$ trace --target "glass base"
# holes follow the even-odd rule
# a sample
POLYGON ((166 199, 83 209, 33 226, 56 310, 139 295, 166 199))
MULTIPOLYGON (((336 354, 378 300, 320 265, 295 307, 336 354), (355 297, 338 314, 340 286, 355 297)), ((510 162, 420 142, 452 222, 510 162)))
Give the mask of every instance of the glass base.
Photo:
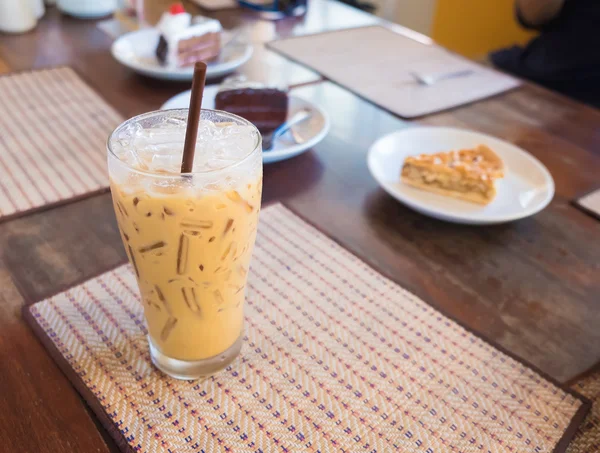
POLYGON ((221 354, 205 359, 194 361, 186 361, 172 358, 165 355, 153 344, 152 339, 148 336, 149 345, 151 358, 154 365, 164 373, 176 379, 185 380, 195 380, 200 378, 209 376, 223 369, 233 362, 240 352, 243 344, 243 334, 233 343, 233 345, 221 354))

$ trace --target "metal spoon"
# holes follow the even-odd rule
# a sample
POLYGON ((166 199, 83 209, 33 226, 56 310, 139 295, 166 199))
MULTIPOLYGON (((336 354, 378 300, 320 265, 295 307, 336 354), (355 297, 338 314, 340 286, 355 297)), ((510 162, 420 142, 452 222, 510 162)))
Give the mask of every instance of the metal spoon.
POLYGON ((303 109, 296 112, 292 117, 270 133, 264 134, 262 136, 262 145, 263 151, 270 151, 273 147, 275 140, 288 131, 291 127, 300 123, 308 119, 312 116, 312 111, 308 109, 303 109))
POLYGON ((422 75, 418 73, 414 72, 410 72, 410 74, 418 83, 422 85, 429 86, 433 85, 442 80, 467 76, 475 72, 471 69, 466 69, 468 70, 463 70, 435 75, 422 75))

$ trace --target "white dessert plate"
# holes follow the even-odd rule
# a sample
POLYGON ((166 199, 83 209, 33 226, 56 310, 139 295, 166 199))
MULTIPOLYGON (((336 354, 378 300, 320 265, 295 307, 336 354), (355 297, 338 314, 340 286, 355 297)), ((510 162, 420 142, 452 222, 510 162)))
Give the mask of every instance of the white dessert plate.
MULTIPOLYGON (((263 153, 263 163, 272 163, 292 158, 308 150, 324 139, 329 130, 330 122, 326 113, 315 104, 291 94, 289 97, 288 118, 295 114, 298 110, 309 109, 313 115, 307 120, 293 127, 293 131, 296 137, 300 139, 300 143, 296 143, 291 132, 287 132, 276 140, 272 149, 263 153)), ((167 101, 160 109, 189 108, 191 91, 188 90, 175 96, 167 101)), ((218 84, 205 87, 202 104, 202 108, 214 109, 214 101, 219 88, 218 84)))
POLYGON ((423 214, 442 220, 458 223, 478 225, 503 223, 531 216, 545 208, 554 196, 554 181, 546 167, 526 151, 512 144, 488 135, 460 129, 436 127, 415 127, 398 131, 383 137, 370 147, 367 159, 370 172, 385 191, 405 205, 423 214), (400 182, 400 174, 404 159, 408 156, 425 153, 430 154, 464 148, 472 148, 481 144, 487 145, 499 155, 505 166, 505 177, 496 182, 497 196, 489 205, 483 206, 420 190, 400 182))
MULTIPOLYGON (((159 32, 154 27, 131 32, 121 36, 113 44, 111 48, 112 54, 117 61, 136 72, 149 77, 165 80, 182 81, 191 81, 193 77, 193 66, 181 68, 165 66, 161 65, 154 54, 159 40, 159 32)), ((207 79, 216 78, 229 74, 247 62, 252 57, 253 47, 250 43, 232 42, 225 46, 217 60, 207 64, 207 79)), ((225 36, 232 32, 224 31, 225 36)), ((222 42, 228 42, 225 37, 222 42)))

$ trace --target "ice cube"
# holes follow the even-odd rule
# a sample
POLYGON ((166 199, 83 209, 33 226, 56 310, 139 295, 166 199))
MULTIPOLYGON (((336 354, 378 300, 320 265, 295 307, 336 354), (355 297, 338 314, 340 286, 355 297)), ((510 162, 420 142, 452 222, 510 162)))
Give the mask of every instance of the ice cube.
POLYGON ((187 126, 187 119, 174 117, 166 117, 164 121, 164 124, 168 125, 168 126, 181 128, 185 129, 187 126))
POLYGON ((154 179, 146 178, 143 183, 144 187, 144 192, 152 196, 160 196, 176 194, 186 190, 189 184, 185 180, 181 180, 168 179, 164 180, 160 179, 154 179))
MULTIPOLYGON (((129 125, 120 132, 116 154, 124 161, 131 165, 141 169, 174 173, 179 173, 181 164, 186 126, 186 121, 178 118, 168 118, 146 129, 135 123, 129 125)), ((256 130, 248 126, 244 126, 231 123, 214 123, 210 121, 204 120, 199 123, 194 165, 194 171, 216 170, 229 166, 248 155, 253 149, 257 139, 256 130)))
POLYGON ((152 156, 149 167, 153 171, 163 171, 173 173, 179 173, 180 171, 182 161, 182 157, 181 153, 175 153, 167 154, 161 153, 157 153, 152 156))

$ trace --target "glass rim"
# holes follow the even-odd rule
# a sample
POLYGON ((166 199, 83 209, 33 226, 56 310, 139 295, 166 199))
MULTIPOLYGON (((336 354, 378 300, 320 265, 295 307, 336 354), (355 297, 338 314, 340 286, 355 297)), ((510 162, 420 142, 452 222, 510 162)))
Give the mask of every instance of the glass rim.
POLYGON ((210 175, 229 170, 244 163, 253 157, 258 152, 262 152, 262 137, 260 132, 254 124, 242 117, 225 111, 213 109, 201 109, 201 112, 212 112, 222 116, 231 118, 240 122, 244 125, 251 126, 256 132, 257 138, 253 149, 238 160, 224 167, 212 170, 195 171, 183 173, 173 173, 157 172, 149 170, 143 170, 135 167, 121 159, 113 150, 111 144, 115 138, 115 134, 128 124, 148 118, 171 112, 189 112, 188 108, 156 110, 134 116, 124 121, 113 130, 108 137, 106 145, 109 157, 113 158, 133 172, 147 176, 162 178, 176 178, 184 176, 199 175, 210 175))

